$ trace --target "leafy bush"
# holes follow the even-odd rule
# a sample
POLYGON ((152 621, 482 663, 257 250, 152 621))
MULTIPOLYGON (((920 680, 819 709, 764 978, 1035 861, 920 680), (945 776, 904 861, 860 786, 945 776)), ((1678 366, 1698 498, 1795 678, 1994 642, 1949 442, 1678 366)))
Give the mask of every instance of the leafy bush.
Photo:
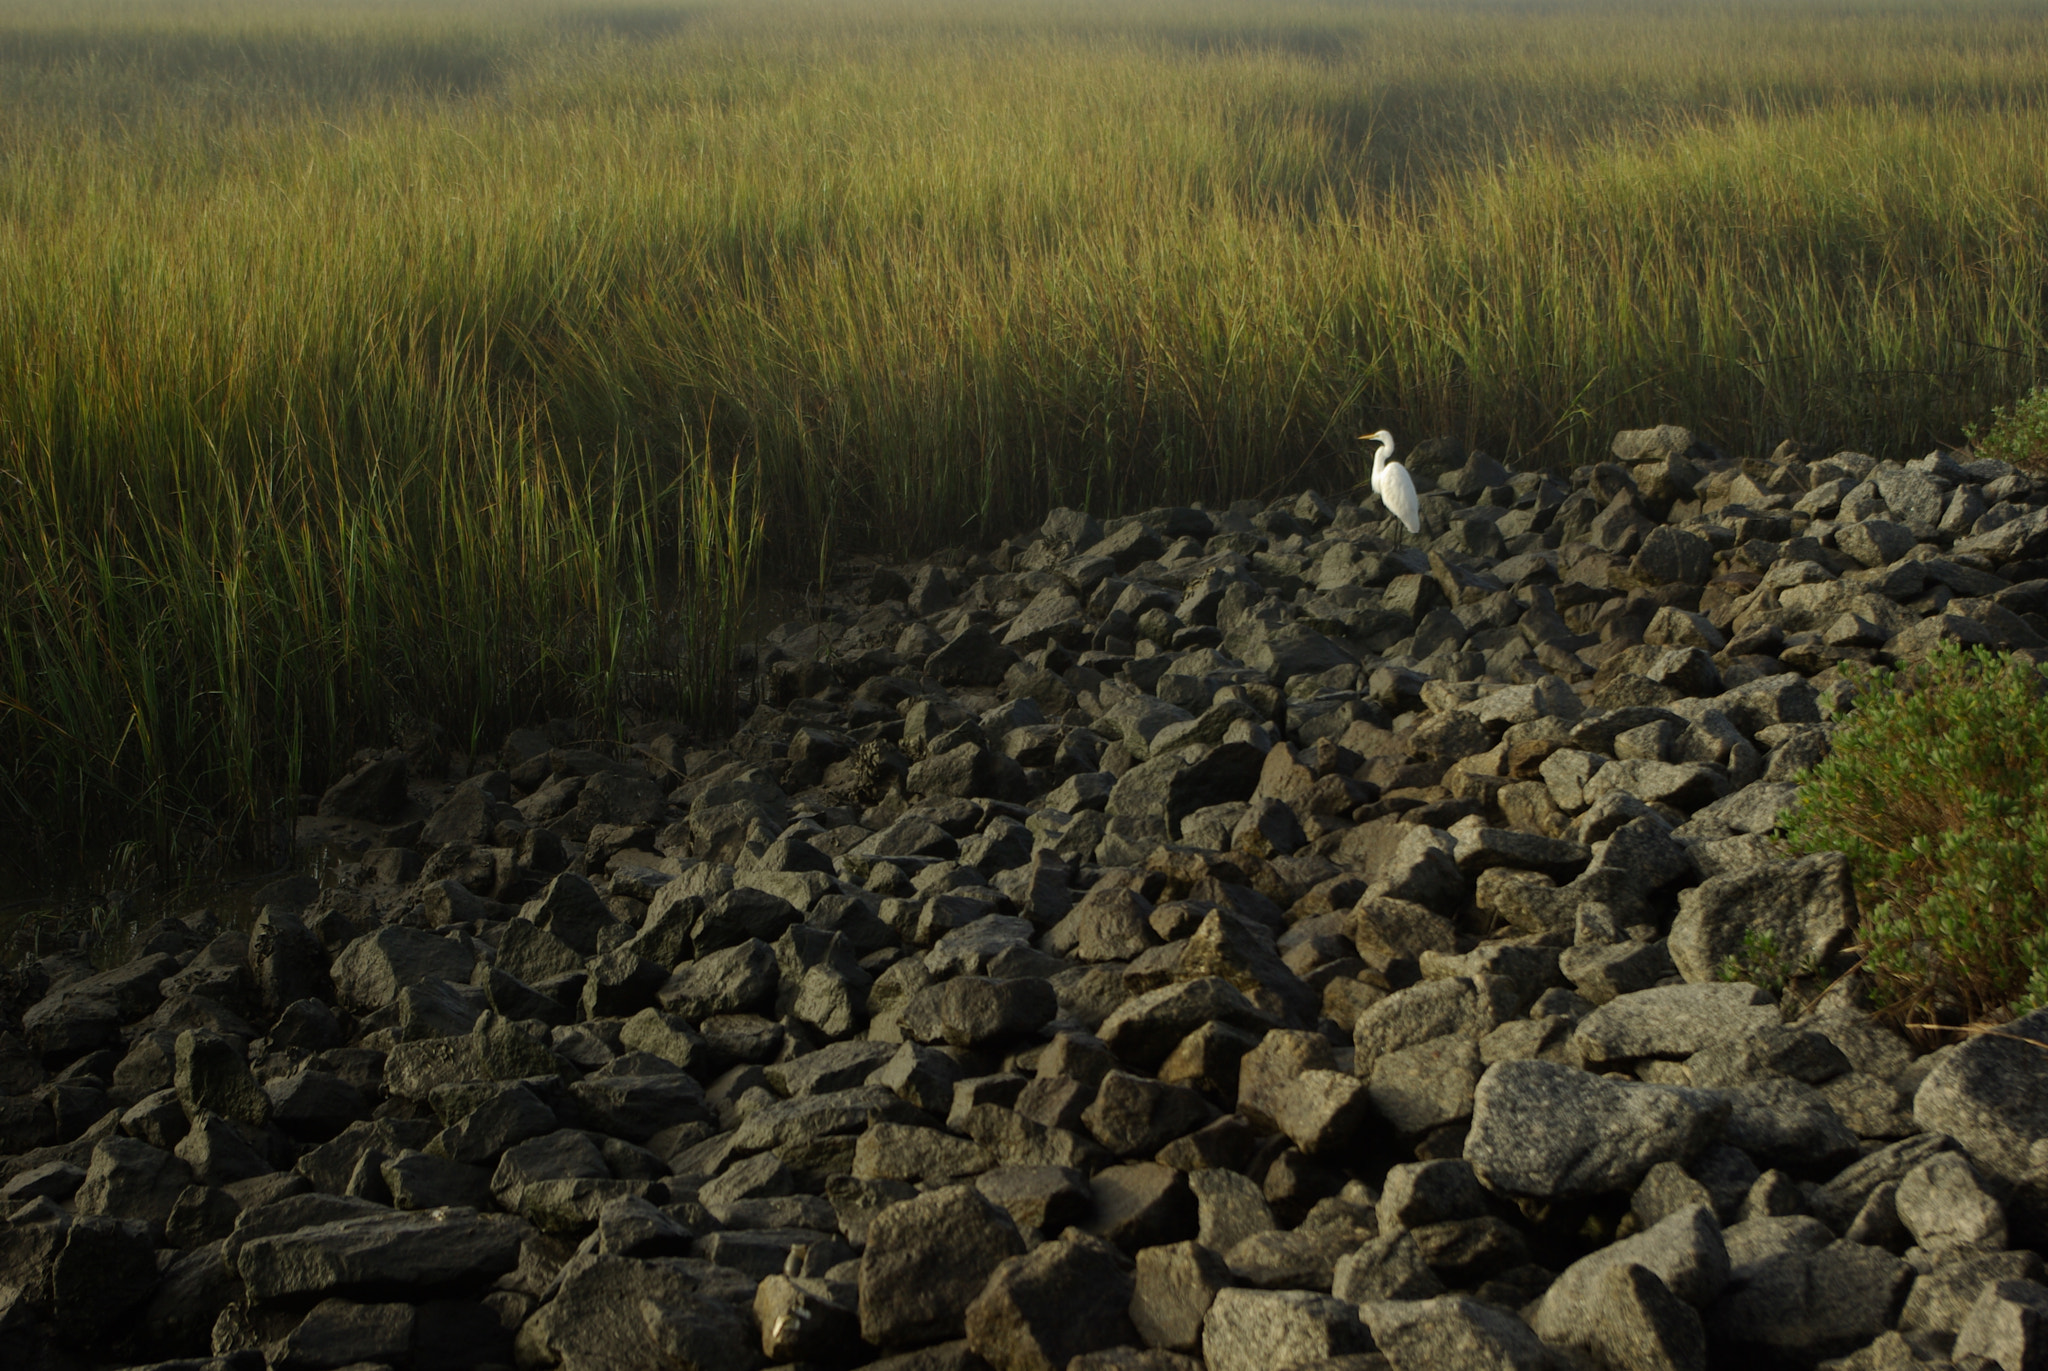
POLYGON ((1997 1022, 2048 1000, 2048 688, 2048 673, 2022 659, 1950 644, 1914 667, 1864 677, 1859 705, 1837 731, 1830 757, 1811 772, 1787 824, 1791 843, 1800 852, 1839 850, 1849 855, 1862 917, 1861 948, 1881 1001, 1898 1015, 1997 1022))
POLYGON ((2048 473, 2048 387, 2036 386, 2008 410, 2002 406, 1993 409, 1993 423, 1980 439, 1976 427, 1967 428, 1967 435, 1979 456, 2001 460, 2021 469, 2037 473, 2048 473))
POLYGON ((1810 980, 1821 975, 1824 969, 1810 953, 1795 956, 1781 947, 1774 933, 1768 930, 1749 929, 1744 932, 1741 951, 1726 958, 1716 970, 1717 978, 1723 982, 1745 982, 1757 985, 1783 1000, 1789 987, 1802 980, 1810 980))

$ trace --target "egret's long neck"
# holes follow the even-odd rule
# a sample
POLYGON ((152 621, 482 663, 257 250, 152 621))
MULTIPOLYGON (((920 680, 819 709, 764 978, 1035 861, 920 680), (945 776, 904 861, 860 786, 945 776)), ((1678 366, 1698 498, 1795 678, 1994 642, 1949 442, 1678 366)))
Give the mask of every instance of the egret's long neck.
POLYGON ((1393 444, 1383 439, 1379 441, 1373 465, 1373 476, 1376 480, 1383 472, 1393 453, 1393 444))

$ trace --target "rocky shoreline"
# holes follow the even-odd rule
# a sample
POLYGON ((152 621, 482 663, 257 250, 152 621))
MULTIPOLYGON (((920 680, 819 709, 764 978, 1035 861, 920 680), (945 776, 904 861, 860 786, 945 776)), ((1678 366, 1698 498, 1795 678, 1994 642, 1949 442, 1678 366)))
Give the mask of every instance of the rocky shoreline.
POLYGON ((9 973, 0 1034, 0 1362, 11 1368, 857 1367, 925 1371, 1275 1371, 1287 1369, 2048 1366, 2048 1051, 2048 1014, 1925 1053, 1866 1014, 1851 957, 1855 903, 1840 856, 1789 857, 1768 835, 1829 743, 1846 664, 1907 661, 1950 639, 2048 655, 2048 484, 1967 456, 1730 459, 1670 427, 1619 434, 1610 461, 1559 479, 1430 442, 1407 459, 1424 494, 1422 535, 1318 494, 1101 521, 1068 509, 992 552, 862 571, 819 618, 772 632, 754 653, 746 725, 715 748, 654 726, 615 748, 555 725, 439 776, 402 753, 369 755, 301 821, 301 841, 349 854, 333 879, 278 882, 246 936, 198 915, 145 929, 134 960, 108 971, 62 954, 9 973))

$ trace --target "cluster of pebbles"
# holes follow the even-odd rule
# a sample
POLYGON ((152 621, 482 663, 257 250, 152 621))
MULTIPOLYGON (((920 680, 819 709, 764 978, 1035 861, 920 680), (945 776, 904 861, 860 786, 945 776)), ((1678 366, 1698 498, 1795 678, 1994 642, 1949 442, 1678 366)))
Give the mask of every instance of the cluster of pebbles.
POLYGON ((932 1371, 1214 1371, 1537 1368, 2048 1366, 2048 1015, 1924 1052, 1865 1013, 1852 965, 1857 909, 1840 855, 1791 856, 1770 836, 1856 689, 1850 665, 1907 661, 1946 641, 2048 649, 2048 485, 1966 456, 1732 460, 1670 427, 1619 434, 1614 459, 1559 480, 1436 441, 1414 453, 1425 531, 1317 495, 1107 520, 1064 509, 988 554, 861 570, 828 611, 757 646, 744 727, 714 748, 653 726, 612 747, 558 723, 440 776, 401 753, 367 755, 301 822, 301 841, 347 856, 326 878, 279 881, 247 933, 196 915, 148 927, 124 966, 53 955, 10 974, 0 1017, 0 1363, 15 1371, 89 1366, 750 1371, 770 1365, 932 1371))

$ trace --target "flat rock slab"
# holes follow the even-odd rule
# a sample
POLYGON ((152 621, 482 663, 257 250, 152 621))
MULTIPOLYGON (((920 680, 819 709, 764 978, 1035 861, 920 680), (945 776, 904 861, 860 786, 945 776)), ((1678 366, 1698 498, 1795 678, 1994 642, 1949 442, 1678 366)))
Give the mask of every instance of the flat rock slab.
POLYGON ((1660 1161, 1687 1161, 1706 1146, 1727 1116, 1728 1103, 1717 1093, 1667 1086, 1612 1081, 1573 1067, 1536 1060, 1501 1061, 1488 1068, 1476 1089, 1473 1117, 1464 1155, 1484 1183, 1505 1194, 1543 1199, 1581 1198, 1631 1189, 1660 1161))
POLYGON ((236 1265, 251 1297, 259 1299, 367 1286, 425 1286, 497 1275, 516 1266, 523 1225, 485 1217, 469 1209, 441 1209, 366 1215, 254 1239, 242 1246, 236 1265))

